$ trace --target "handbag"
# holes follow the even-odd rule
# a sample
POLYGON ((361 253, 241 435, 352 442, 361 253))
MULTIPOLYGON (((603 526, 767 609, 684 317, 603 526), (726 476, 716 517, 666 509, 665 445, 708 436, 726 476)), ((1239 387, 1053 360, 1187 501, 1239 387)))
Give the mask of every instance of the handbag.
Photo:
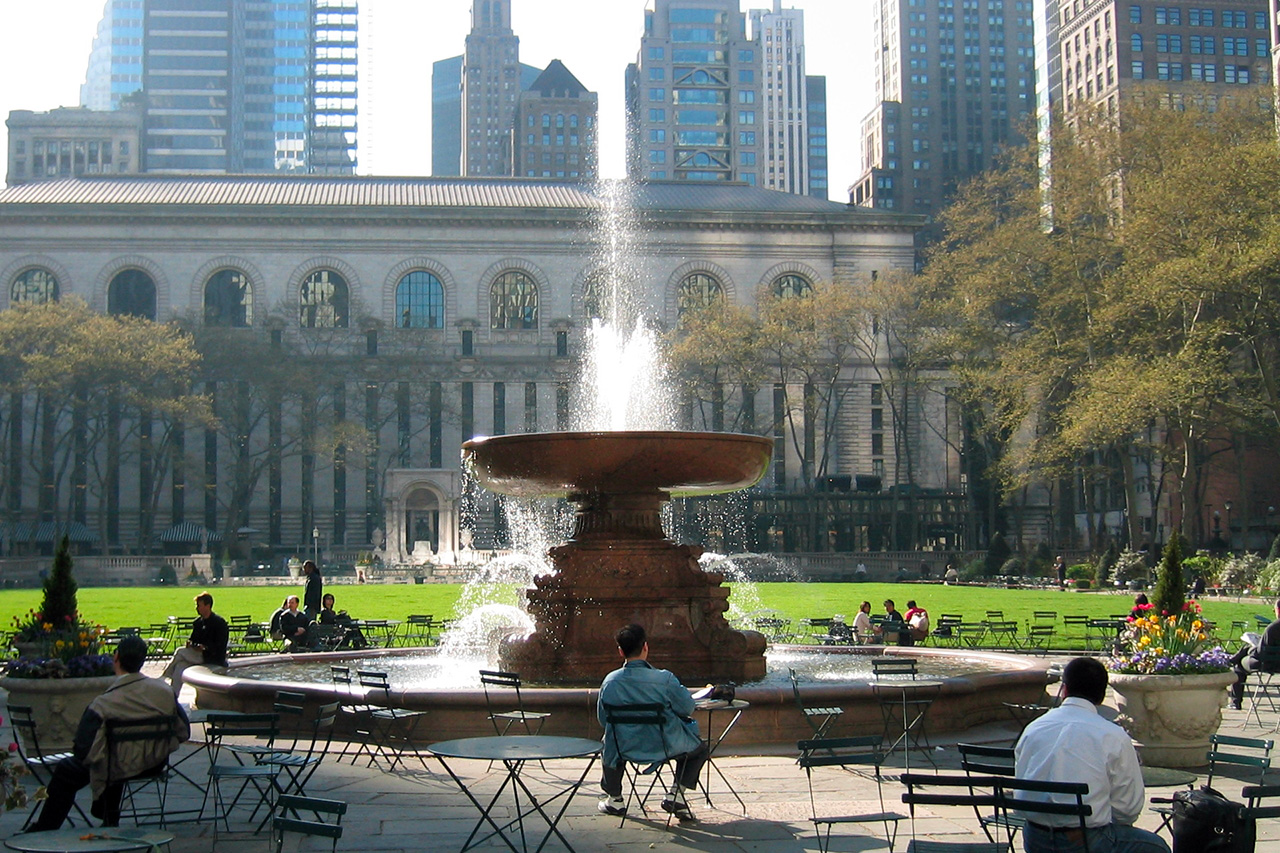
POLYGON ((1183 790, 1175 792, 1172 799, 1172 821, 1173 853, 1254 853, 1256 838, 1256 823, 1243 804, 1234 802, 1208 786, 1203 786, 1198 790, 1183 790))

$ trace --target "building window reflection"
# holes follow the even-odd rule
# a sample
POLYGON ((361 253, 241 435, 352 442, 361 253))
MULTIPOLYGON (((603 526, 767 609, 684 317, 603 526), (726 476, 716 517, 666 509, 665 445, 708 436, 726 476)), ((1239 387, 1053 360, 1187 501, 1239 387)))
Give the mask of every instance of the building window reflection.
POLYGON ((497 330, 529 330, 538 328, 538 319, 539 297, 536 285, 526 274, 518 271, 507 271, 498 276, 493 283, 490 290, 491 328, 497 330))
POLYGON ((143 270, 131 268, 120 272, 113 277, 108 287, 107 300, 107 314, 139 317, 154 321, 156 317, 156 288, 153 279, 143 270))
POLYGON ((787 274, 776 279, 773 286, 774 295, 780 298, 801 298, 812 294, 812 285, 805 277, 795 274, 787 274))
POLYGON ((223 269, 214 273, 206 283, 204 305, 206 325, 237 328, 251 327, 253 320, 253 297, 252 286, 248 278, 242 271, 234 269, 223 269))
POLYGON ((440 329, 444 327, 444 291, 440 280, 430 272, 423 270, 415 270, 403 276, 396 288, 396 325, 401 328, 440 329))
POLYGON ((322 269, 310 273, 303 282, 299 290, 300 324, 302 328, 346 328, 348 324, 349 291, 345 279, 334 270, 322 269))
POLYGON ((698 272, 686 276, 680 283, 677 294, 678 317, 683 318, 687 313, 705 308, 722 301, 724 297, 722 285, 716 278, 706 273, 698 272))
POLYGON ((42 268, 30 268, 19 274, 12 283, 10 294, 11 304, 29 303, 42 304, 59 301, 59 287, 56 277, 49 270, 42 268))

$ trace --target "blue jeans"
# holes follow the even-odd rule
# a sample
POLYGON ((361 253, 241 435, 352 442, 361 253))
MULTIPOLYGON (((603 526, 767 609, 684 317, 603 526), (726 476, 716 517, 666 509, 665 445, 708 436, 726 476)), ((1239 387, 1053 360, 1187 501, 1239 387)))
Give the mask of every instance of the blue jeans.
MULTIPOLYGON (((1107 826, 1088 829, 1088 853, 1170 853, 1170 846, 1155 833, 1132 826, 1113 823, 1107 826)), ((1085 847, 1078 838, 1070 838, 1065 833, 1050 833, 1029 824, 1023 829, 1023 846, 1025 853, 1083 853, 1085 847)), ((1078 833, 1069 833, 1074 837, 1078 833)))

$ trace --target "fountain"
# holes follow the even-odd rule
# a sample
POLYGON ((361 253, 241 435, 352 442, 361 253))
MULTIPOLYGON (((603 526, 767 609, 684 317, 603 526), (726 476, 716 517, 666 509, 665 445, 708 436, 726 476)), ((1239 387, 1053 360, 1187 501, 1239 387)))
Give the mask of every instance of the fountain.
POLYGON ((651 639, 650 662, 678 673, 689 682, 756 681, 765 674, 765 637, 754 631, 734 631, 725 620, 729 593, 721 574, 705 571, 697 565, 702 549, 667 540, 661 524, 661 506, 672 495, 712 494, 746 488, 761 479, 771 457, 772 439, 749 435, 663 431, 527 433, 473 440, 463 444, 466 466, 483 486, 501 494, 518 497, 566 497, 577 506, 574 531, 567 544, 550 549, 555 573, 537 576, 525 597, 537 630, 527 637, 508 637, 500 649, 500 666, 539 683, 596 683, 619 664, 614 635, 621 626, 634 622, 645 626, 651 639))

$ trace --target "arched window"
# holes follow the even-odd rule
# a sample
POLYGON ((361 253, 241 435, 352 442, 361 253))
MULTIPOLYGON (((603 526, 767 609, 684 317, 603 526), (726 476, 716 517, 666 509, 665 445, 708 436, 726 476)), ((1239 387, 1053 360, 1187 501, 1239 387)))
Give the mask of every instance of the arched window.
POLYGON ((722 300, 724 295, 722 286, 718 280, 707 273, 697 272, 687 276, 681 281, 677 293, 678 313, 681 318, 688 312, 702 309, 722 300))
POLYGON ((299 291, 300 321, 301 328, 346 328, 348 324, 348 287, 344 278, 334 270, 322 269, 310 273, 303 282, 299 291))
POLYGON ((797 274, 786 274, 775 280, 773 286, 774 295, 780 298, 800 298, 812 294, 812 284, 804 277, 797 274))
POLYGON ((584 315, 588 319, 603 319, 607 312, 608 291, 606 274, 602 272, 597 272, 588 277, 584 285, 582 301, 584 315))
POLYGON ((156 317, 156 289, 153 279, 141 269, 131 268, 122 271, 114 276, 108 286, 107 301, 107 314, 133 316, 155 321, 156 317))
POLYGON ((538 328, 538 293, 536 285, 525 273, 517 271, 507 271, 498 276, 491 286, 490 296, 491 312, 491 329, 525 330, 538 328))
POLYGON ((1131 52, 1141 52, 1143 49, 1143 41, 1142 34, 1138 33, 1132 33, 1130 37, 1131 39, 1131 52))
POLYGON ((214 273, 206 283, 204 300, 206 325, 239 328, 251 327, 253 320, 253 299, 252 286, 247 276, 238 269, 223 269, 214 273))
POLYGON ((396 288, 396 325, 401 328, 440 329, 444 327, 444 292, 442 284, 436 276, 426 270, 415 270, 403 276, 396 288))
POLYGON ((49 270, 42 268, 30 268, 20 273, 14 280, 11 286, 10 299, 12 304, 26 303, 43 304, 59 300, 59 287, 55 276, 49 270))

